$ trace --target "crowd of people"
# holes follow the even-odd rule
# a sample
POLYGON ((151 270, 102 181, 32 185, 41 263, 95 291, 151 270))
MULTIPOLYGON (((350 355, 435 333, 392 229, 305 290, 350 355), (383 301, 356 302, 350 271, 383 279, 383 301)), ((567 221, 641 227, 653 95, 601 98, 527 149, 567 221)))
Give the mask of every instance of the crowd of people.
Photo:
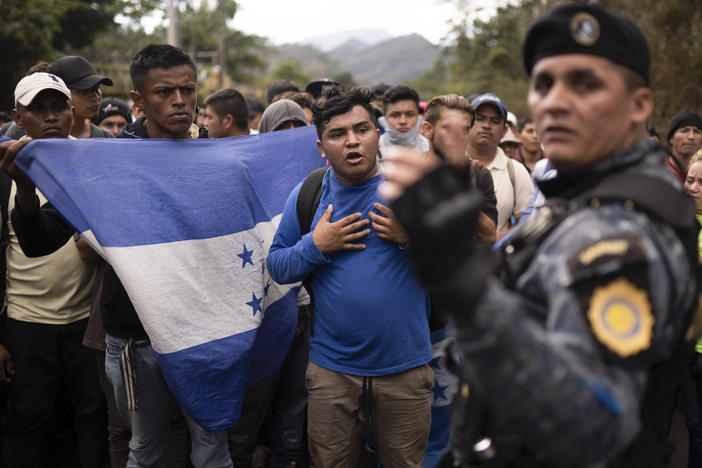
POLYGON ((673 116, 664 142, 648 124, 653 102, 648 84, 649 54, 645 38, 633 21, 594 5, 564 5, 550 11, 532 25, 523 44, 531 115, 515 116, 497 94, 441 95, 423 101, 415 90, 402 84, 349 88, 326 78, 301 87, 284 79, 268 86, 265 104, 232 88, 216 90, 198 107, 196 65, 186 53, 170 45, 147 45, 129 66, 133 89, 128 96, 101 97, 113 83, 82 56, 67 56, 33 66, 15 86, 15 105, 0 128, 0 193, 4 308, 0 344, 0 381, 3 385, 1 463, 2 467, 357 467, 363 458, 386 467, 486 466, 525 467, 663 467, 674 455, 667 440, 678 393, 682 394, 689 437, 688 467, 702 467, 702 340, 694 326, 702 218, 702 116, 687 108, 673 116), (266 262, 272 279, 281 284, 301 282, 295 335, 279 372, 247 389, 238 423, 224 432, 209 433, 184 411, 170 392, 146 332, 118 274, 68 224, 13 161, 16 154, 32 140, 48 138, 237 138, 310 126, 316 127, 318 151, 328 164, 299 183, 288 198, 266 262), (443 417, 453 401, 453 416, 443 417))

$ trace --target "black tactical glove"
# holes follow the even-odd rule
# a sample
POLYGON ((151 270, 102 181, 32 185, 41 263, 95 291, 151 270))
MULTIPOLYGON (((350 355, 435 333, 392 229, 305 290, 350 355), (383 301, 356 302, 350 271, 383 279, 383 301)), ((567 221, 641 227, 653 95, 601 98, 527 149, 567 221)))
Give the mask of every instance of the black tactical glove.
POLYGON ((479 249, 473 239, 478 215, 482 202, 482 196, 477 190, 470 187, 470 180, 465 174, 450 166, 443 165, 425 176, 418 182, 406 190, 404 194, 393 203, 393 210, 407 232, 410 240, 407 252, 420 279, 432 294, 432 304, 437 299, 444 303, 446 294, 455 295, 455 286, 460 289, 461 303, 468 297, 477 298, 488 274, 492 269, 492 262, 486 262, 486 253, 479 249), (453 278, 460 272, 461 278, 453 278), (456 284, 456 280, 460 281, 460 286, 456 284))

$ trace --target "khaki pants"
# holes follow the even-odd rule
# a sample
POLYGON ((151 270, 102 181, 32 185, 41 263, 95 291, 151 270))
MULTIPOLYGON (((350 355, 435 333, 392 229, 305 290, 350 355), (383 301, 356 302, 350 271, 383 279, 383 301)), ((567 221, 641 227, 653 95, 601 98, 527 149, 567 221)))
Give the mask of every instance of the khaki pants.
POLYGON ((385 468, 420 468, 426 449, 431 420, 431 402, 434 373, 428 365, 423 365, 398 374, 375 377, 359 377, 332 371, 309 362, 306 375, 306 385, 308 392, 308 430, 309 448, 313 465, 317 468, 356 468, 362 426, 367 426, 376 441, 385 468))

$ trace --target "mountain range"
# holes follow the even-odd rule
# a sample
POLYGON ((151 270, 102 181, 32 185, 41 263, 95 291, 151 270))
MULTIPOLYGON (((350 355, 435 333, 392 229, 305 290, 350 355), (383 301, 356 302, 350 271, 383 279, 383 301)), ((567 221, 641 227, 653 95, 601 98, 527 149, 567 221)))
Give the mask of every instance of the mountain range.
POLYGON ((300 44, 313 46, 324 52, 329 52, 349 41, 359 40, 367 45, 373 45, 392 38, 393 36, 386 31, 378 29, 359 29, 355 30, 350 30, 316 36, 301 40, 300 44))
POLYGON ((371 85, 382 82, 389 84, 398 84, 420 77, 431 68, 440 53, 440 48, 418 34, 394 37, 382 30, 354 30, 335 34, 314 37, 295 44, 287 44, 274 48, 269 64, 273 68, 283 60, 293 60, 299 62, 304 70, 315 78, 330 77, 346 72, 351 73, 358 84, 371 85))

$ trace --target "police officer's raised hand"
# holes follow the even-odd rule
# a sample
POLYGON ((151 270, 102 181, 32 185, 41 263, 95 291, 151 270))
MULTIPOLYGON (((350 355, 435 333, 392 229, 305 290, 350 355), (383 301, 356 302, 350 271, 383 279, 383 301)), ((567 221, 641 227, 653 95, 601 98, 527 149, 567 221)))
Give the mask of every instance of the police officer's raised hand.
MULTIPOLYGON (((447 276, 465 264, 473 263, 470 258, 475 257, 477 249, 471 240, 475 232, 475 227, 482 200, 480 193, 470 187, 470 183, 464 173, 448 165, 442 165, 405 187, 405 181, 398 184, 403 192, 392 204, 393 211, 407 232, 410 242, 407 252, 421 280, 431 290, 442 285, 447 276)), ((483 279, 474 284, 483 284, 486 269, 473 267, 483 279)), ((413 171, 418 177, 422 171, 413 171)))
POLYGON ((360 250, 365 249, 366 245, 361 243, 356 242, 365 237, 370 233, 370 229, 362 229, 370 223, 368 219, 360 220, 362 213, 355 213, 345 217, 335 222, 329 222, 333 211, 333 205, 330 204, 323 214, 312 232, 312 236, 314 243, 321 253, 328 255, 343 250, 360 250))
POLYGON ((379 186, 379 193, 385 199, 391 202, 401 196, 407 188, 417 182, 426 174, 437 168, 441 162, 438 158, 429 154, 420 153, 411 149, 394 147, 383 153, 383 172, 385 179, 379 186))
POLYGON ((40 204, 35 192, 35 186, 31 180, 19 169, 15 163, 15 157, 19 151, 33 140, 29 137, 24 137, 20 140, 16 141, 12 140, 0 143, 0 171, 4 172, 10 176, 15 182, 17 187, 17 205, 22 213, 29 213, 36 209, 40 204))

